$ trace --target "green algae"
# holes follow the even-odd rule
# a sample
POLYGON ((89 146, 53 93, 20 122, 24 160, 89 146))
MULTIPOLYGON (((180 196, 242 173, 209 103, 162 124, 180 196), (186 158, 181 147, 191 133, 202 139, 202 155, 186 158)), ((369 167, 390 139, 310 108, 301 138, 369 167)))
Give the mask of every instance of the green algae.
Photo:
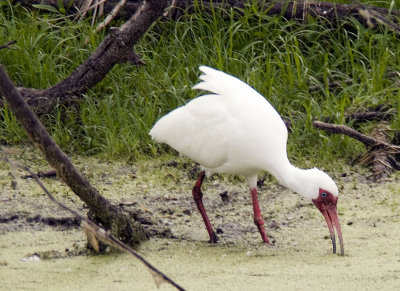
MULTIPOLYGON (((340 191, 338 207, 345 245, 345 256, 333 255, 326 225, 322 216, 310 202, 275 184, 268 176, 260 192, 260 200, 269 236, 275 242, 273 246, 263 245, 252 219, 251 199, 245 184, 238 178, 226 176, 215 176, 205 181, 204 201, 214 227, 223 230, 218 244, 214 245, 207 243, 208 238, 202 221, 191 198, 191 189, 196 166, 187 160, 171 156, 166 156, 156 160, 141 160, 131 166, 120 162, 110 163, 91 158, 73 157, 74 161, 104 196, 116 203, 121 203, 147 214, 154 222, 153 227, 168 227, 175 238, 153 237, 138 248, 139 253, 182 286, 188 290, 373 290, 400 290, 400 248, 398 243, 400 236, 400 186, 398 173, 390 181, 380 184, 371 183, 358 173, 362 169, 342 167, 341 173, 331 173, 338 184, 340 191), (219 194, 226 191, 230 200, 224 202, 219 194)), ((0 217, 4 222, 0 224, 0 290, 157 290, 150 274, 144 266, 129 255, 112 251, 103 255, 97 255, 84 251, 86 242, 84 234, 78 227, 52 226, 29 222, 29 218, 39 215, 43 217, 71 217, 68 213, 61 211, 44 196, 33 181, 17 178, 16 188, 11 186, 12 177, 8 166, 0 164, 0 179, 2 184, 0 217), (33 253, 41 256, 38 261, 28 259, 33 253), (13 214, 18 217, 7 221, 13 214)), ((59 200, 83 213, 87 211, 80 201, 58 179, 45 179, 45 184, 59 200)), ((22 162, 33 163, 34 170, 46 170, 46 166, 35 153, 21 155, 20 150, 15 148, 14 158, 22 162)), ((174 290, 171 286, 162 283, 160 290, 174 290)))

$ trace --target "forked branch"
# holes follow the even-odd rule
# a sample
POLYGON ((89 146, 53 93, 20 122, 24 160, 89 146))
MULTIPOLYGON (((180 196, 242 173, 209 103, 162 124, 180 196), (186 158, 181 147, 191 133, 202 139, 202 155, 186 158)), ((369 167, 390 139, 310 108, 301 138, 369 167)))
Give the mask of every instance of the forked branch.
MULTIPOLYGON (((35 108, 35 112, 39 115, 49 113, 58 104, 64 104, 81 96, 89 89, 93 87, 104 78, 113 67, 117 64, 129 62, 133 64, 144 64, 134 52, 133 47, 137 43, 147 30, 163 13, 168 4, 168 0, 148 0, 146 1, 141 1, 135 13, 120 27, 111 31, 111 32, 85 62, 76 68, 69 76, 52 87, 44 90, 39 90, 28 88, 21 88, 20 92, 29 105, 35 108)), ((4 107, 4 99, 0 99, 0 107, 4 107)))

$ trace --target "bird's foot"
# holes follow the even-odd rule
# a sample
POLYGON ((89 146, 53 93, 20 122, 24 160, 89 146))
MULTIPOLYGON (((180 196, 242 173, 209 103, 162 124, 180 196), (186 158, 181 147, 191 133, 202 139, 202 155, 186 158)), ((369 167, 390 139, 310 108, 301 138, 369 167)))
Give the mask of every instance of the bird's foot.
POLYGON ((209 242, 212 243, 217 243, 219 239, 219 238, 214 231, 213 233, 212 231, 212 236, 211 234, 209 242))
POLYGON ((272 244, 267 237, 266 239, 263 238, 261 239, 263 239, 263 243, 268 244, 272 244))
POLYGON ((263 241, 264 244, 270 246, 275 246, 275 241, 271 241, 267 240, 269 241, 263 241))

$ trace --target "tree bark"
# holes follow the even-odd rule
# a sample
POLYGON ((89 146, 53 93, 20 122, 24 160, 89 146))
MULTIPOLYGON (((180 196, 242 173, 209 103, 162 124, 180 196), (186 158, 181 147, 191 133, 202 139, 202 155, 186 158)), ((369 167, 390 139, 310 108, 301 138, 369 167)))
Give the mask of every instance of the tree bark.
POLYGON ((5 97, 15 115, 27 132, 30 139, 43 153, 46 159, 49 163, 56 171, 58 176, 70 187, 72 191, 82 199, 95 214, 105 227, 122 240, 131 244, 136 244, 145 238, 145 234, 140 224, 121 212, 121 210, 106 200, 89 182, 86 178, 82 176, 79 172, 73 165, 65 154, 54 141, 27 104, 23 99, 20 93, 9 78, 3 68, 0 65, 0 91, 5 97))
MULTIPOLYGON (((308 15, 315 17, 323 17, 332 22, 345 18, 351 15, 366 24, 365 16, 360 15, 360 4, 348 4, 329 2, 299 0, 301 1, 271 0, 259 0, 255 2, 261 10, 265 11, 269 15, 281 15, 288 19, 301 20, 306 20, 308 15)), ((197 2, 200 9, 221 8, 228 8, 241 9, 250 3, 251 4, 255 1, 243 0, 170 0, 169 2, 173 4, 172 10, 168 15, 174 19, 176 19, 185 13, 195 13, 197 2)), ((139 8, 141 0, 130 0, 121 11, 119 17, 125 19, 129 18, 139 8)), ((59 0, 25 0, 20 1, 23 5, 32 7, 35 4, 45 4, 58 8, 58 4, 59 0)), ((69 0, 63 0, 63 7, 67 8, 66 12, 70 14, 77 13, 79 8, 87 0, 75 0, 72 5, 68 8, 69 0)), ((400 16, 400 10, 395 10, 389 11, 389 9, 377 7, 368 6, 368 8, 384 15, 393 17, 393 22, 398 20, 393 16, 400 16)), ((120 0, 109 0, 104 3, 104 13, 107 15, 120 0)))

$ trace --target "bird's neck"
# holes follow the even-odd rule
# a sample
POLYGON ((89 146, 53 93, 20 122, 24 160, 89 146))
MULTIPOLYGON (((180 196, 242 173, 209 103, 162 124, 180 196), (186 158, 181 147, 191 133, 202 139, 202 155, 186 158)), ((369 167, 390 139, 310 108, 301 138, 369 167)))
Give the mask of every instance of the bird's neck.
POLYGON ((310 184, 310 172, 307 170, 298 168, 293 165, 287 160, 287 161, 284 165, 280 167, 279 172, 275 173, 272 173, 282 185, 295 192, 307 198, 311 198, 311 189, 308 189, 310 184))

